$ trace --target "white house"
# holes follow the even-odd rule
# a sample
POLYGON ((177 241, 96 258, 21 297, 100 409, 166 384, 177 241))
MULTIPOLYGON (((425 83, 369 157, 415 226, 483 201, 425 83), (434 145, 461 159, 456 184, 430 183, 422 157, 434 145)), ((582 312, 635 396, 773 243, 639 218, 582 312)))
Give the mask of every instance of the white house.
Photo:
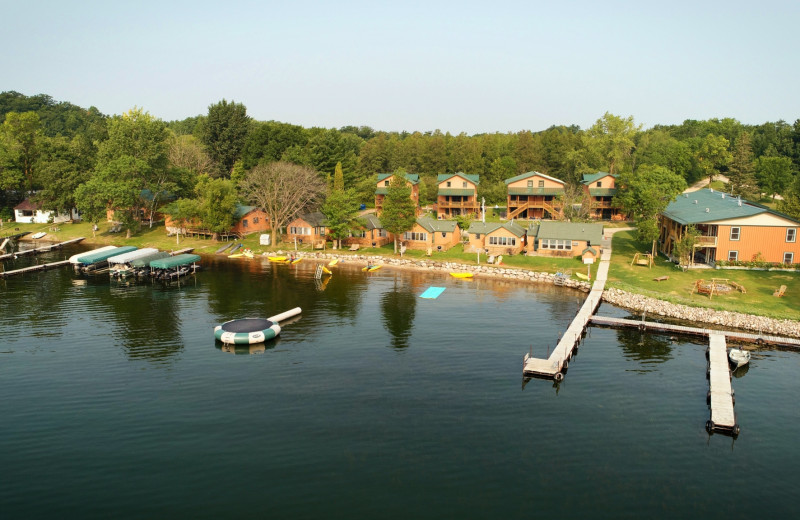
POLYGON ((54 211, 50 210, 42 210, 40 205, 32 201, 28 198, 18 205, 14 207, 15 221, 19 223, 49 223, 52 216, 54 224, 71 220, 80 220, 80 216, 76 210, 72 208, 71 213, 60 213, 54 216, 54 211))

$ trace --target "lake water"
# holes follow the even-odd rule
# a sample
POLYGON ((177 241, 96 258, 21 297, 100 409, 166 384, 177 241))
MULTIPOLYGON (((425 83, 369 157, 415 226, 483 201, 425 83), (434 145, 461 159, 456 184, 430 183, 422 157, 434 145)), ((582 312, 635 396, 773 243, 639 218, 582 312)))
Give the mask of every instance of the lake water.
MULTIPOLYGON (((523 353, 545 356, 575 314, 585 294, 560 288, 478 279, 466 281, 435 274, 385 269, 367 274, 354 265, 340 264, 326 283, 314 281, 311 261, 288 267, 255 260, 230 261, 204 257, 204 271, 178 284, 120 284, 103 275, 80 277, 66 268, 0 281, 0 518, 529 518, 541 515, 563 518, 747 518, 767 515, 794 516, 800 449, 795 441, 800 409, 794 401, 799 389, 800 354, 772 349, 755 352, 749 368, 732 379, 741 434, 737 439, 704 431, 707 418, 704 342, 624 330, 591 328, 563 383, 521 379, 523 353), (302 319, 285 325, 280 338, 261 347, 228 349, 214 343, 212 327, 231 318, 272 315, 296 306, 303 308, 302 319), (447 288, 436 301, 418 298, 431 285, 447 288)), ((625 317, 627 312, 604 305, 598 313, 625 317)), ((63 258, 69 249, 37 260, 63 258)), ((5 269, 27 265, 20 259, 5 269)))

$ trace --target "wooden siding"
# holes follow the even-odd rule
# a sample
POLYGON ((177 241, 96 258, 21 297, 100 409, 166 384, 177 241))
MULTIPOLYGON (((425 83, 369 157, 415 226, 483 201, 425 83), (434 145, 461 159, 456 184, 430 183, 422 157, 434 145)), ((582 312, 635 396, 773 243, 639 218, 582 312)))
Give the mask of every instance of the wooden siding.
POLYGON ((516 181, 508 184, 508 188, 528 188, 528 182, 531 181, 533 182, 532 188, 537 188, 541 187, 546 188, 564 188, 564 184, 538 175, 535 175, 522 179, 516 181), (539 186, 539 181, 544 181, 543 186, 539 186))
POLYGON ((240 220, 236 222, 232 228, 233 232, 244 235, 251 233, 267 231, 271 229, 268 216, 261 209, 256 209, 243 216, 240 220))
POLYGON ((789 252, 794 254, 793 263, 800 263, 800 242, 795 231, 795 242, 786 242, 786 230, 790 227, 800 231, 800 226, 783 226, 779 227, 771 226, 742 226, 718 225, 717 248, 716 260, 728 260, 729 251, 738 251, 738 260, 743 261, 751 261, 760 252, 762 261, 771 262, 782 262, 784 253, 789 252), (740 227, 740 232, 739 240, 730 240, 731 227, 740 227))
POLYGON ((508 230, 502 227, 483 236, 484 248, 491 255, 507 255, 518 254, 522 252, 524 247, 524 241, 525 237, 518 237, 508 230), (515 239, 516 244, 514 246, 506 245, 490 245, 490 237, 503 237, 515 239))
POLYGON ((427 239, 423 241, 415 240, 404 240, 406 247, 410 249, 423 250, 428 250, 429 248, 433 251, 438 251, 440 245, 442 251, 446 251, 459 243, 460 231, 457 225, 454 232, 446 232, 444 237, 441 231, 430 232, 416 222, 409 232, 418 233, 426 233, 427 239))

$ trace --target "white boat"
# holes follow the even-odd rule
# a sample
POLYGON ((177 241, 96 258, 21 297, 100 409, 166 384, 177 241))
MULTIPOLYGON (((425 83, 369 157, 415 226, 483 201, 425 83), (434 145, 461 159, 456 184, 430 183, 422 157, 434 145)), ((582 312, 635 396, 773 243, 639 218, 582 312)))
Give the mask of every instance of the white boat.
POLYGON ((730 362, 736 369, 749 363, 750 357, 750 352, 739 348, 737 349, 731 349, 728 354, 730 362))
POLYGON ((46 234, 46 232, 38 232, 32 235, 31 234, 31 238, 37 240, 35 239, 40 239, 44 237, 46 234))

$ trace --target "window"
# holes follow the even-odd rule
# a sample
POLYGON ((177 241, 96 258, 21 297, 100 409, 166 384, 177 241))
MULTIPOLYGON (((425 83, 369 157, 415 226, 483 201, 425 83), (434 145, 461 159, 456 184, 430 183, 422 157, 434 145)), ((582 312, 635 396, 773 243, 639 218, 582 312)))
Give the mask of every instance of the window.
POLYGON ((253 224, 258 224, 259 222, 259 217, 253 217, 253 224))
POLYGON ((445 232, 443 232, 441 233, 443 238, 446 238, 447 233, 445 232))
POLYGON ((463 188, 467 188, 467 183, 465 180, 463 183, 462 181, 462 186, 463 188))
POLYGON ((243 228, 247 228, 248 226, 248 220, 243 218, 242 223, 243 228))
POLYGON ((572 240, 545 239, 540 239, 540 249, 567 250, 572 250, 572 240))
POLYGON ((419 241, 427 241, 427 233, 421 232, 404 232, 404 240, 419 241))
POLYGON ((480 233, 476 233, 476 239, 480 239, 480 235, 481 237, 480 233))
POLYGON ((738 251, 729 251, 728 256, 728 261, 733 262, 738 261, 738 251))
POLYGON ((362 229, 360 230, 351 230, 351 234, 350 232, 351 237, 360 238, 364 238, 366 235, 366 231, 362 229))
POLYGON ((448 188, 451 187, 451 181, 447 181, 446 185, 448 188))
POLYGON ((384 186, 387 187, 388 187, 390 183, 389 180, 385 180, 384 182, 384 186))
POLYGON ((731 227, 730 232, 730 240, 733 241, 738 241, 740 238, 740 227, 731 227))
POLYGON ((387 237, 388 235, 387 231, 385 229, 382 229, 378 230, 378 236, 381 237, 387 237))
POLYGON ((793 262, 793 253, 791 252, 785 252, 783 255, 783 263, 786 264, 792 264, 793 262))
POLYGON ((294 226, 290 227, 290 234, 297 235, 311 235, 311 228, 294 226))
POLYGON ((533 182, 534 181, 530 180, 528 181, 527 182, 527 187, 532 188, 533 186, 533 182))
POLYGON ((544 186, 544 182, 545 181, 541 180, 539 181, 538 182, 538 187, 543 188, 544 186))
POLYGON ((786 242, 795 242, 796 240, 796 236, 797 228, 787 228, 786 233, 786 242))
POLYGON ((602 187, 602 183, 601 181, 597 181, 596 186, 597 188, 601 188, 602 187))
POLYGON ((489 245, 502 246, 512 246, 516 245, 516 239, 513 237, 504 237, 494 236, 489 238, 489 245))

